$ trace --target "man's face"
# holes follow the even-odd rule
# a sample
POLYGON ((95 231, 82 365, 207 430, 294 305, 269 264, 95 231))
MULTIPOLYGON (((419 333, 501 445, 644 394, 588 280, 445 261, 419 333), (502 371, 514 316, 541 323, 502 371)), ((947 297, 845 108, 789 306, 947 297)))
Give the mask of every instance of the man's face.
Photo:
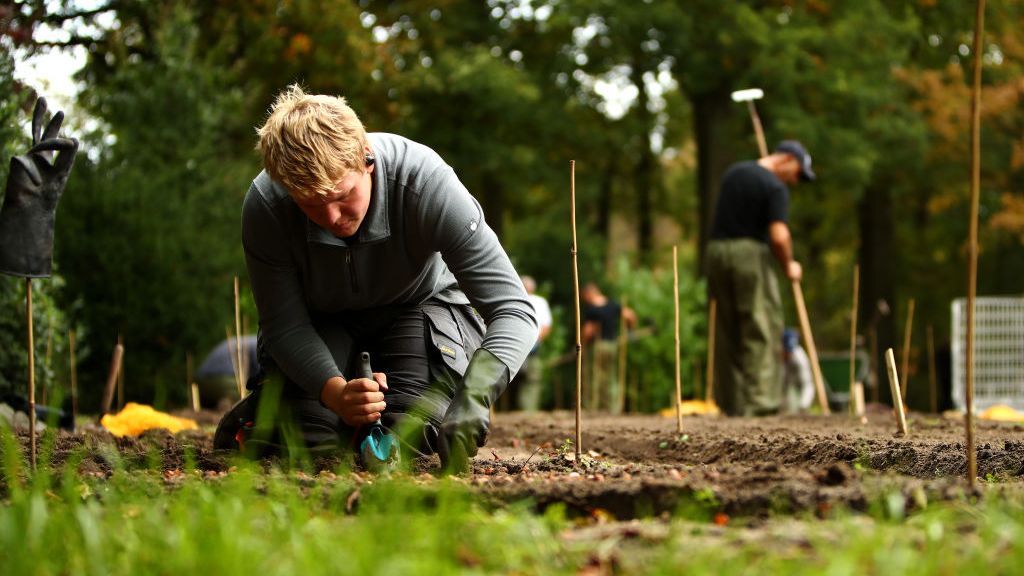
POLYGON ((801 167, 799 160, 794 156, 790 154, 786 154, 786 160, 777 167, 777 176, 786 184, 791 186, 799 183, 801 167))
POLYGON ((365 217, 369 206, 372 188, 372 175, 374 164, 361 171, 352 171, 346 174, 335 186, 330 194, 323 196, 318 195, 304 200, 295 200, 297 205, 309 219, 322 228, 341 238, 350 237, 356 233, 365 217))

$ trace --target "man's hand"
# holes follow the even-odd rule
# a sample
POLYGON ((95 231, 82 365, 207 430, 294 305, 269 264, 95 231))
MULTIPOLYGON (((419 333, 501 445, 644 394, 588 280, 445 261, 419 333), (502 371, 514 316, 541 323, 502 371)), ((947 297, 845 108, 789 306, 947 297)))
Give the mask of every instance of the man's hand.
POLYGON ((489 432, 490 407, 507 387, 509 380, 509 370, 503 362, 486 349, 480 347, 474 354, 463 380, 461 388, 457 391, 442 422, 438 442, 438 451, 444 470, 450 473, 461 473, 469 470, 469 461, 486 442, 489 432))
POLYGON ((381 414, 386 407, 382 390, 388 390, 387 381, 385 374, 375 372, 373 380, 366 378, 357 378, 347 381, 341 377, 332 377, 326 382, 321 391, 321 402, 340 417, 346 425, 354 427, 375 422, 381 419, 381 414))
POLYGON ((794 260, 791 260, 788 265, 786 272, 787 277, 792 281, 796 281, 799 282, 802 278, 802 267, 800 263, 794 260))

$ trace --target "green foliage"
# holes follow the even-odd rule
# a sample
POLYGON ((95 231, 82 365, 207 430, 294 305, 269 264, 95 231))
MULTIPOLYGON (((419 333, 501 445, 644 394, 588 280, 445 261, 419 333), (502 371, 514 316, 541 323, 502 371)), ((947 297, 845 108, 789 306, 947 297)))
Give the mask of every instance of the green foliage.
MULTIPOLYGON (((50 278, 33 280, 33 330, 37 393, 37 403, 52 399, 49 393, 56 386, 63 386, 67 376, 67 344, 68 324, 63 310, 54 301, 63 286, 63 280, 59 273, 50 278)), ((0 377, 0 394, 13 393, 28 397, 28 344, 26 311, 26 282, 24 278, 0 275, 0 377)), ((31 92, 18 84, 13 78, 14 62, 11 53, 1 52, 0 57, 0 182, 6 184, 10 157, 24 153, 32 145, 27 127, 31 121, 30 113, 34 104, 31 92)), ((0 191, 0 203, 4 192, 0 191)))
MULTIPOLYGON (((631 401, 642 411, 652 411, 672 406, 672 399, 675 394, 675 306, 673 297, 674 283, 670 257, 666 267, 653 270, 632 267, 626 259, 620 259, 617 263, 614 287, 609 293, 635 311, 639 324, 635 332, 637 336, 628 343, 627 382, 636 377, 641 397, 631 401)), ((683 399, 692 397, 702 385, 695 376, 695 362, 702 361, 706 351, 706 320, 704 312, 706 293, 704 282, 684 272, 679 277, 680 357, 681 392, 683 399)), ((680 262, 680 268, 684 271, 689 268, 680 262)))
POLYGON ((111 349, 119 334, 125 339, 126 397, 150 403, 155 396, 184 399, 184 360, 186 351, 201 352, 224 337, 225 327, 234 325, 232 276, 243 271, 237 213, 248 182, 259 169, 254 158, 231 156, 228 136, 239 119, 234 115, 241 97, 228 72, 209 68, 198 51, 189 11, 179 6, 168 9, 153 33, 152 57, 131 60, 88 89, 83 98, 87 109, 105 121, 101 128, 83 138, 88 157, 81 158, 68 185, 57 235, 58 254, 68 281, 68 292, 81 299, 80 319, 92 328, 94 354, 87 362, 82 381, 97 401, 111 349))

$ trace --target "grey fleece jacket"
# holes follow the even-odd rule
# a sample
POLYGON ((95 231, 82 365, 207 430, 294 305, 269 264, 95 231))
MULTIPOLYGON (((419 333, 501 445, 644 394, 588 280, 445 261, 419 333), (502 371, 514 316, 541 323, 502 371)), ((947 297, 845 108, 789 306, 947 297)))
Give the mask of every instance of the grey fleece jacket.
POLYGON ((376 159, 369 210, 351 245, 310 221, 281 186, 264 171, 255 178, 245 197, 242 210, 242 237, 247 266, 258 312, 264 345, 285 375, 318 398, 323 385, 330 377, 344 376, 338 365, 346 360, 332 357, 329 330, 320 319, 377 308, 419 304, 432 297, 454 304, 472 303, 488 325, 482 345, 508 367, 510 376, 516 374, 536 340, 538 330, 535 314, 518 276, 495 234, 486 223, 480 206, 441 157, 427 147, 397 135, 374 133, 368 135, 376 159))

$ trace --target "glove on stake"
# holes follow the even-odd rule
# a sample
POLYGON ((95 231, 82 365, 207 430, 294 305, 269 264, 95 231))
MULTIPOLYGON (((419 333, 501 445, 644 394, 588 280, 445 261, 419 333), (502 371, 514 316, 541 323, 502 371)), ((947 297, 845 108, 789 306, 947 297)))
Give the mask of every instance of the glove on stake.
POLYGON ((35 278, 51 276, 55 212, 74 162, 78 147, 78 140, 69 138, 57 138, 64 117, 63 112, 56 112, 43 131, 43 123, 47 110, 45 98, 39 98, 36 103, 32 123, 33 147, 26 153, 12 158, 3 204, 0 208, 0 272, 16 276, 35 278), (58 153, 54 160, 54 152, 58 153))
POLYGON ((457 391, 445 415, 438 440, 438 451, 444 471, 450 473, 461 473, 469 471, 469 461, 486 442, 489 431, 490 407, 504 391, 508 385, 510 377, 508 367, 488 350, 481 348, 475 352, 464 377, 461 388, 457 391))
MULTIPOLYGON (((359 456, 363 465, 368 471, 376 473, 383 472, 389 472, 398 466, 400 462, 399 444, 396 438, 378 421, 370 425, 368 434, 360 441, 359 456)), ((373 379, 369 353, 363 351, 360 356, 362 373, 359 377, 373 379)))

